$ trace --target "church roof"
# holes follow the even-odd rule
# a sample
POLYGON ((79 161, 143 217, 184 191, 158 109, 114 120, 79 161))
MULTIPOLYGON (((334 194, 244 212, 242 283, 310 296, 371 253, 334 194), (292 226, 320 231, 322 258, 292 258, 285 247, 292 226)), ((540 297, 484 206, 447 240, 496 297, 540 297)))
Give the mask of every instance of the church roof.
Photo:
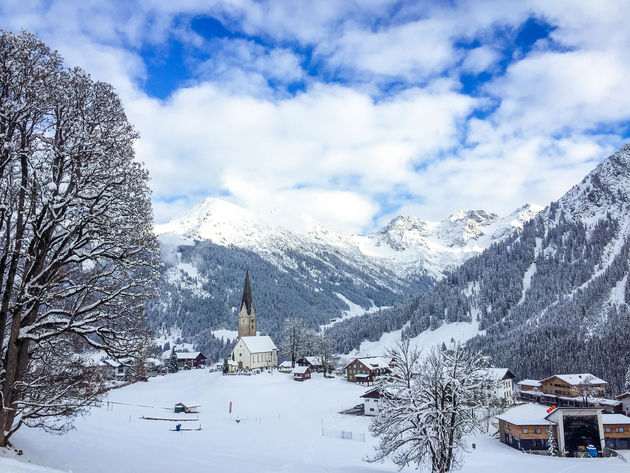
POLYGON ((253 306, 253 302, 251 288, 250 286, 248 270, 247 269, 246 274, 245 283, 243 293, 241 307, 241 312, 245 304, 246 311, 248 315, 251 315, 253 306))
POLYGON ((273 350, 277 350, 277 347, 269 336, 244 336, 239 339, 243 341, 250 353, 255 353, 268 352, 273 350))

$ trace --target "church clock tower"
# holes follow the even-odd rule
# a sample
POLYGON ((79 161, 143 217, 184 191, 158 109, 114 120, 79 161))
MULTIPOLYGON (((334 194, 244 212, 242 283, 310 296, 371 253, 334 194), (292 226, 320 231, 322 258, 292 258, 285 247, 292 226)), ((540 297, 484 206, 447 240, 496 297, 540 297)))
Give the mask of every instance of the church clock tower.
POLYGON ((238 337, 251 336, 256 336, 256 315, 253 303, 248 271, 247 269, 245 283, 240 310, 238 318, 238 337))

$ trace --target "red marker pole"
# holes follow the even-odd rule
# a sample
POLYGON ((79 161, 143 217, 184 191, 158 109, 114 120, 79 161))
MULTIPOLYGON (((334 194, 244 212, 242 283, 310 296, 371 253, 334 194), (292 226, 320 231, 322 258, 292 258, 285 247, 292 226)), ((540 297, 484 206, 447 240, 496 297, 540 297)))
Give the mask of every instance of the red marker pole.
POLYGON ((232 411, 232 401, 230 401, 229 406, 229 412, 231 415, 232 411))

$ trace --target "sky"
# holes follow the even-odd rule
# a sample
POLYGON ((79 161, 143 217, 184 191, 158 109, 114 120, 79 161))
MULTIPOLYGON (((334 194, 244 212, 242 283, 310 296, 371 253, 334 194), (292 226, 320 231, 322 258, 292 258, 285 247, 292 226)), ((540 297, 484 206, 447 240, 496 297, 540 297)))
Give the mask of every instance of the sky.
POLYGON ((62 55, 67 65, 83 67, 93 78, 113 84, 123 101, 129 119, 141 136, 136 143, 136 156, 150 171, 155 221, 160 224, 183 214, 202 198, 213 197, 231 201, 277 223, 297 227, 306 215, 344 234, 372 231, 397 215, 412 215, 429 220, 441 220, 459 209, 482 209, 504 215, 528 202, 544 205, 558 198, 630 137, 630 2, 597 0, 441 1, 346 0, 270 1, 234 0, 123 0, 3 0, 0 4, 0 29, 33 32, 62 55))

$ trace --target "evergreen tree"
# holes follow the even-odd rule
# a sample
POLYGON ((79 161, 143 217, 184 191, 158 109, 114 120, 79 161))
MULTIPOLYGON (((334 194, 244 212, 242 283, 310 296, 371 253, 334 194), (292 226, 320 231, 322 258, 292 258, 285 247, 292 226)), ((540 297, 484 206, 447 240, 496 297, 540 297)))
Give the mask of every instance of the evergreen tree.
POLYGON ((175 373, 179 371, 179 367, 178 362, 177 355, 175 351, 175 347, 173 347, 170 354, 168 364, 168 372, 171 373, 175 373))
POLYGON ((224 359, 223 364, 222 371, 224 374, 228 374, 229 372, 229 367, 228 358, 227 355, 224 359))

